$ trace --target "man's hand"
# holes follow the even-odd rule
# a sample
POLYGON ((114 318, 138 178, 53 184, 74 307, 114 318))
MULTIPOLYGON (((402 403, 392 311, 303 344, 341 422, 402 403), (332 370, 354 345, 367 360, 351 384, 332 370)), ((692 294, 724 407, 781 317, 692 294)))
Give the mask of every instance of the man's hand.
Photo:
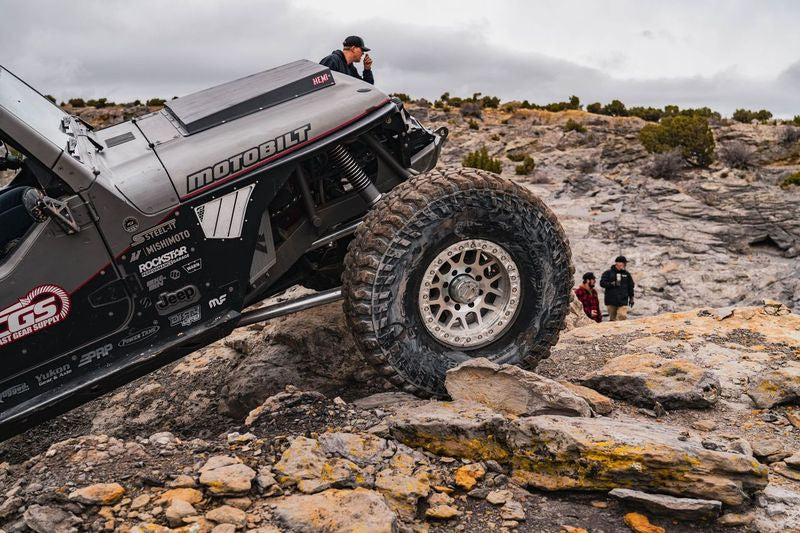
POLYGON ((632 296, 629 300, 629 304, 630 308, 633 308, 634 304, 634 299, 632 296))
POLYGON ((365 70, 371 70, 371 69, 373 62, 372 58, 368 55, 370 54, 365 54, 364 61, 364 66, 365 70))
POLYGON ((591 311, 591 315, 592 317, 596 317, 597 315, 597 310, 593 309, 591 311))

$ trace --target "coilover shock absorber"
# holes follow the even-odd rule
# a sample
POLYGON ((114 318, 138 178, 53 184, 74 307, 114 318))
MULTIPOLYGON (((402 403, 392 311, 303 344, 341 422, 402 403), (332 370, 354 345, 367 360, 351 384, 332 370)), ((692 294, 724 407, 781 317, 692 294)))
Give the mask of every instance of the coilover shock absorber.
POLYGON ((346 148, 341 144, 336 146, 329 151, 329 155, 335 164, 342 172, 355 191, 359 193, 366 201, 371 206, 378 202, 382 195, 375 185, 346 148))

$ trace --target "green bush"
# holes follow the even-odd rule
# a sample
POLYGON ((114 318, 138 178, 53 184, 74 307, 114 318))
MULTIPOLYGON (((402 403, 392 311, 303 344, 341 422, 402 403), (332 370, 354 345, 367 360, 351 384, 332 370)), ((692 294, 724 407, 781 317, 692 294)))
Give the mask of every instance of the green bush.
POLYGON ((73 107, 84 107, 86 106, 86 102, 81 98, 73 98, 68 100, 69 105, 73 107))
POLYGON ((475 102, 469 101, 464 101, 460 107, 460 112, 463 117, 474 117, 479 119, 482 118, 482 110, 480 104, 475 102))
POLYGON ((481 169, 500 174, 502 170, 502 162, 498 159, 493 158, 489 156, 487 148, 483 145, 481 148, 473 152, 469 152, 464 158, 462 164, 464 167, 481 169))
POLYGON ((527 155, 525 155, 522 163, 515 166, 515 173, 518 175, 527 175, 535 169, 535 162, 533 158, 527 155))
POLYGON ((94 107, 98 109, 117 105, 113 102, 109 102, 106 98, 101 98, 97 99, 91 99, 86 102, 86 107, 94 107))
POLYGON ((627 116, 627 110, 625 105, 619 100, 616 99, 611 102, 603 107, 603 114, 611 116, 627 116))
POLYGON ((791 174, 784 179, 780 185, 780 188, 787 189, 791 186, 800 187, 800 172, 796 172, 791 174))
POLYGON ((793 117, 792 122, 797 125, 800 126, 800 115, 797 115, 793 117))
POLYGON ((593 102, 595 103, 588 104, 586 107, 586 111, 590 113, 597 114, 601 114, 602 112, 602 104, 599 102, 593 102))
POLYGON ((401 102, 406 103, 410 102, 411 98, 408 94, 404 93, 392 93, 388 96, 398 98, 401 102))
POLYGON ((663 153, 678 148, 683 158, 693 166, 707 167, 713 160, 714 148, 714 141, 712 133, 708 125, 708 119, 701 116, 680 116, 666 117, 661 120, 660 124, 647 124, 640 130, 639 139, 647 151, 653 153, 663 153))
POLYGON ((744 123, 748 123, 754 120, 761 122, 765 122, 772 118, 772 113, 769 111, 764 109, 757 111, 753 111, 745 109, 736 109, 732 116, 733 120, 744 123))
POLYGON ((164 105, 166 101, 165 99, 157 98, 152 98, 146 101, 146 106, 162 106, 164 105))
POLYGON ((630 116, 634 116, 650 122, 657 122, 664 116, 665 112, 660 109, 651 107, 645 107, 638 106, 634 107, 628 108, 628 113, 630 116))
POLYGON ((469 129, 474 130, 478 130, 479 128, 479 126, 478 122, 473 119, 470 119, 468 122, 469 129))
POLYGON ((567 132, 572 131, 576 131, 580 133, 586 133, 587 130, 585 126, 572 119, 568 119, 564 127, 564 131, 567 132))
POLYGON ((513 162, 520 162, 524 160, 527 155, 528 154, 517 152, 510 152, 507 154, 507 158, 513 162))
POLYGON ((494 109, 498 108, 500 104, 500 100, 498 97, 490 96, 483 96, 480 101, 483 108, 494 108, 494 109))

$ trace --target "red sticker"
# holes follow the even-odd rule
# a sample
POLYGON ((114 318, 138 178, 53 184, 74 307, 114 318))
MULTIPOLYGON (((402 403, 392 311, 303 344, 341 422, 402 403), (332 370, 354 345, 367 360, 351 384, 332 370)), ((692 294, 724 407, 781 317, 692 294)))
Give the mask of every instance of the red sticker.
POLYGON ((53 285, 43 285, 33 289, 25 296, 21 298, 14 304, 0 311, 0 346, 8 344, 49 327, 63 320, 69 315, 71 304, 68 294, 60 287, 53 285))

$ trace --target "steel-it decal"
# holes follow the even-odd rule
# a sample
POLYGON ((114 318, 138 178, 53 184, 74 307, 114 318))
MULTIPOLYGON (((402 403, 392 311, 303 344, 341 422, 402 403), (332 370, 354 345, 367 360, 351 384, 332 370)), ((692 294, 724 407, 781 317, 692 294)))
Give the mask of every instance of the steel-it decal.
POLYGON ((298 144, 306 142, 311 125, 307 124, 280 135, 257 146, 248 149, 231 157, 218 162, 210 166, 187 175, 187 183, 186 190, 187 194, 253 165, 298 144))
POLYGON ((250 196, 255 185, 251 185, 232 192, 197 207, 194 210, 206 238, 211 239, 219 239, 240 238, 245 214, 250 196))
POLYGON ((137 234, 132 237, 131 245, 136 246, 154 240, 159 237, 166 235, 175 230, 177 224, 177 220, 171 219, 159 224, 137 234))
POLYGON ((185 246, 181 246, 181 247, 174 249, 152 259, 146 261, 138 265, 139 273, 142 277, 146 277, 170 266, 189 258, 188 248, 185 246))
POLYGON ((23 382, 8 388, 0 392, 0 403, 4 403, 4 400, 8 399, 19 394, 25 393, 30 390, 30 388, 27 383, 23 382))
POLYGON ((0 311, 0 346, 5 345, 47 328, 66 319, 71 309, 71 304, 69 296, 61 287, 54 285, 42 285, 33 289, 15 303, 0 311))

